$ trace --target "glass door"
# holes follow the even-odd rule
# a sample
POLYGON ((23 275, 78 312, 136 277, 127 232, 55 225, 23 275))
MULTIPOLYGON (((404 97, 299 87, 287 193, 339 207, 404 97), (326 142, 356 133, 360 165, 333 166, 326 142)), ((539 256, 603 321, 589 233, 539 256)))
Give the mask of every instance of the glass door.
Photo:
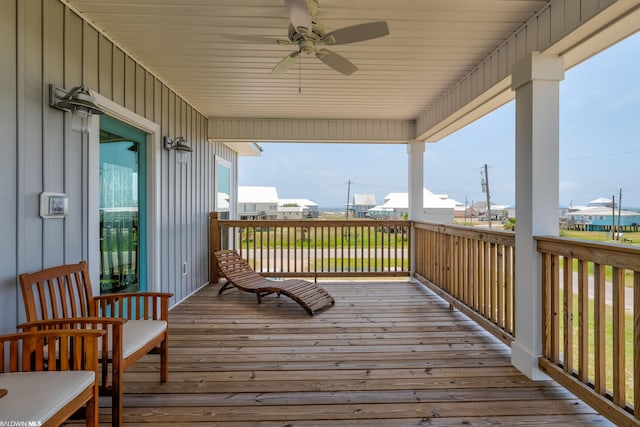
MULTIPOLYGON (((216 192, 215 199, 215 211, 219 213, 219 219, 226 220, 231 218, 231 163, 216 156, 215 171, 215 188, 216 192)), ((229 240, 228 229, 223 229, 220 237, 221 249, 229 249, 229 240)))
POLYGON ((100 218, 100 293, 106 293, 146 291, 146 164, 146 133, 106 116, 100 116, 100 173, 99 184, 100 218))

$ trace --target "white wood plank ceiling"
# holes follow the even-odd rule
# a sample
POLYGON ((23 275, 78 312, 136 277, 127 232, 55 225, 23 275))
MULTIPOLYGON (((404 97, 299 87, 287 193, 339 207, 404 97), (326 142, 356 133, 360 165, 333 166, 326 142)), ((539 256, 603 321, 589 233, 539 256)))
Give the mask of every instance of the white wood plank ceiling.
POLYGON ((223 38, 223 35, 247 35, 286 39, 289 20, 282 0, 68 0, 67 3, 206 115, 210 117, 242 118, 414 120, 442 97, 492 52, 548 4, 542 0, 320 0, 316 17, 328 31, 370 21, 387 20, 390 36, 354 44, 335 46, 330 48, 352 61, 359 69, 354 75, 344 76, 326 66, 313 56, 307 56, 284 75, 275 77, 269 75, 272 68, 296 47, 251 43, 223 38))

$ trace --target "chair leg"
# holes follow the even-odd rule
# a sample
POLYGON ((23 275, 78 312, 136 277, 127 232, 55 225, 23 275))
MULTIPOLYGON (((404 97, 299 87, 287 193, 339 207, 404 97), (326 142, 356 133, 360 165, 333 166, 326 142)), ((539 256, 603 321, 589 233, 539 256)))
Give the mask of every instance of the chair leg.
POLYGON ((123 399, 122 380, 123 374, 119 366, 116 369, 115 365, 112 374, 112 427, 121 427, 123 424, 123 420, 122 407, 123 399))
POLYGON ((164 339, 160 345, 160 358, 161 370, 160 374, 161 378, 160 379, 161 383, 166 383, 168 380, 168 333, 165 332, 164 339))
POLYGON ((231 286, 232 286, 232 283, 229 281, 228 281, 223 285, 222 285, 218 292, 218 295, 221 295, 225 290, 231 286))
POLYGON ((87 402, 86 407, 86 427, 99 427, 99 398, 98 389, 97 385, 94 389, 94 395, 92 399, 87 402))

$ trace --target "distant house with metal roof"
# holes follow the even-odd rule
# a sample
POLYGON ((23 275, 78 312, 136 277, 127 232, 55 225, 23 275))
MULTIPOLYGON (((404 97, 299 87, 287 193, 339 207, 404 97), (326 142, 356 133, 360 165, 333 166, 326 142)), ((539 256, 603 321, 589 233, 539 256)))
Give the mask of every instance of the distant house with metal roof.
POLYGON ((599 198, 588 202, 587 207, 590 208, 610 208, 614 207, 614 203, 611 199, 607 198, 599 198))
MULTIPOLYGON (((455 200, 449 199, 447 195, 436 195, 425 188, 423 191, 423 221, 442 223, 454 223, 454 211, 456 204, 455 200)), ((369 210, 369 217, 382 218, 401 219, 408 215, 408 193, 390 193, 384 198, 385 202, 382 206, 377 206, 369 210)))
MULTIPOLYGON (((300 218, 319 218, 319 208, 318 204, 308 199, 279 199, 278 208, 281 213, 288 212, 294 212, 300 211, 300 218), (293 209, 298 208, 300 209, 293 209)), ((291 219, 291 214, 287 215, 279 215, 283 219, 291 219), (289 218, 285 217, 289 215, 289 218)))
MULTIPOLYGON (((510 205, 502 205, 494 203, 491 203, 490 211, 491 219, 497 221, 509 216, 509 209, 510 205)), ((481 220, 487 220, 488 215, 487 212, 487 205, 486 201, 477 201, 472 206, 473 211, 481 220)), ((515 216, 515 206, 513 206, 513 211, 515 216)))
POLYGON ((353 203, 350 210, 352 210, 354 218, 364 218, 368 216, 368 211, 373 208, 377 205, 376 198, 374 194, 353 194, 353 203))
POLYGON ((589 231, 611 231, 612 227, 620 231, 638 231, 640 227, 640 213, 635 211, 621 210, 619 213, 617 209, 611 207, 589 207, 578 210, 567 212, 564 216, 566 227, 570 229, 589 231))
POLYGON ((278 205, 279 201, 277 191, 275 187, 250 186, 238 186, 238 218, 244 220, 274 220, 278 218, 278 205))

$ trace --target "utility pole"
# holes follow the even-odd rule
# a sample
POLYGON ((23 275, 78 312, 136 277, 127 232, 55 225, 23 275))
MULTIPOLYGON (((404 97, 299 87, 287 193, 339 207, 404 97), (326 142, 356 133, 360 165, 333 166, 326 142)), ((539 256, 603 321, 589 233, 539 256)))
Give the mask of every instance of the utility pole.
POLYGON ((488 224, 490 229, 492 228, 491 213, 490 192, 489 188, 488 165, 485 163, 483 172, 481 172, 481 180, 482 190, 486 195, 486 203, 488 224))
POLYGON ((612 195, 612 219, 611 230, 612 234, 611 236, 612 240, 616 240, 615 225, 615 195, 612 195))
POLYGON ((617 239, 615 240, 620 240, 621 217, 621 213, 622 195, 622 190, 621 187, 619 191, 618 206, 618 213, 617 232, 618 230, 617 239))
POLYGON ((349 211, 350 192, 351 180, 348 180, 347 186, 348 184, 347 198, 345 214, 345 218, 348 219, 349 211))
POLYGON ((465 201, 464 218, 464 224, 466 227, 467 223, 467 196, 465 196, 465 201))

